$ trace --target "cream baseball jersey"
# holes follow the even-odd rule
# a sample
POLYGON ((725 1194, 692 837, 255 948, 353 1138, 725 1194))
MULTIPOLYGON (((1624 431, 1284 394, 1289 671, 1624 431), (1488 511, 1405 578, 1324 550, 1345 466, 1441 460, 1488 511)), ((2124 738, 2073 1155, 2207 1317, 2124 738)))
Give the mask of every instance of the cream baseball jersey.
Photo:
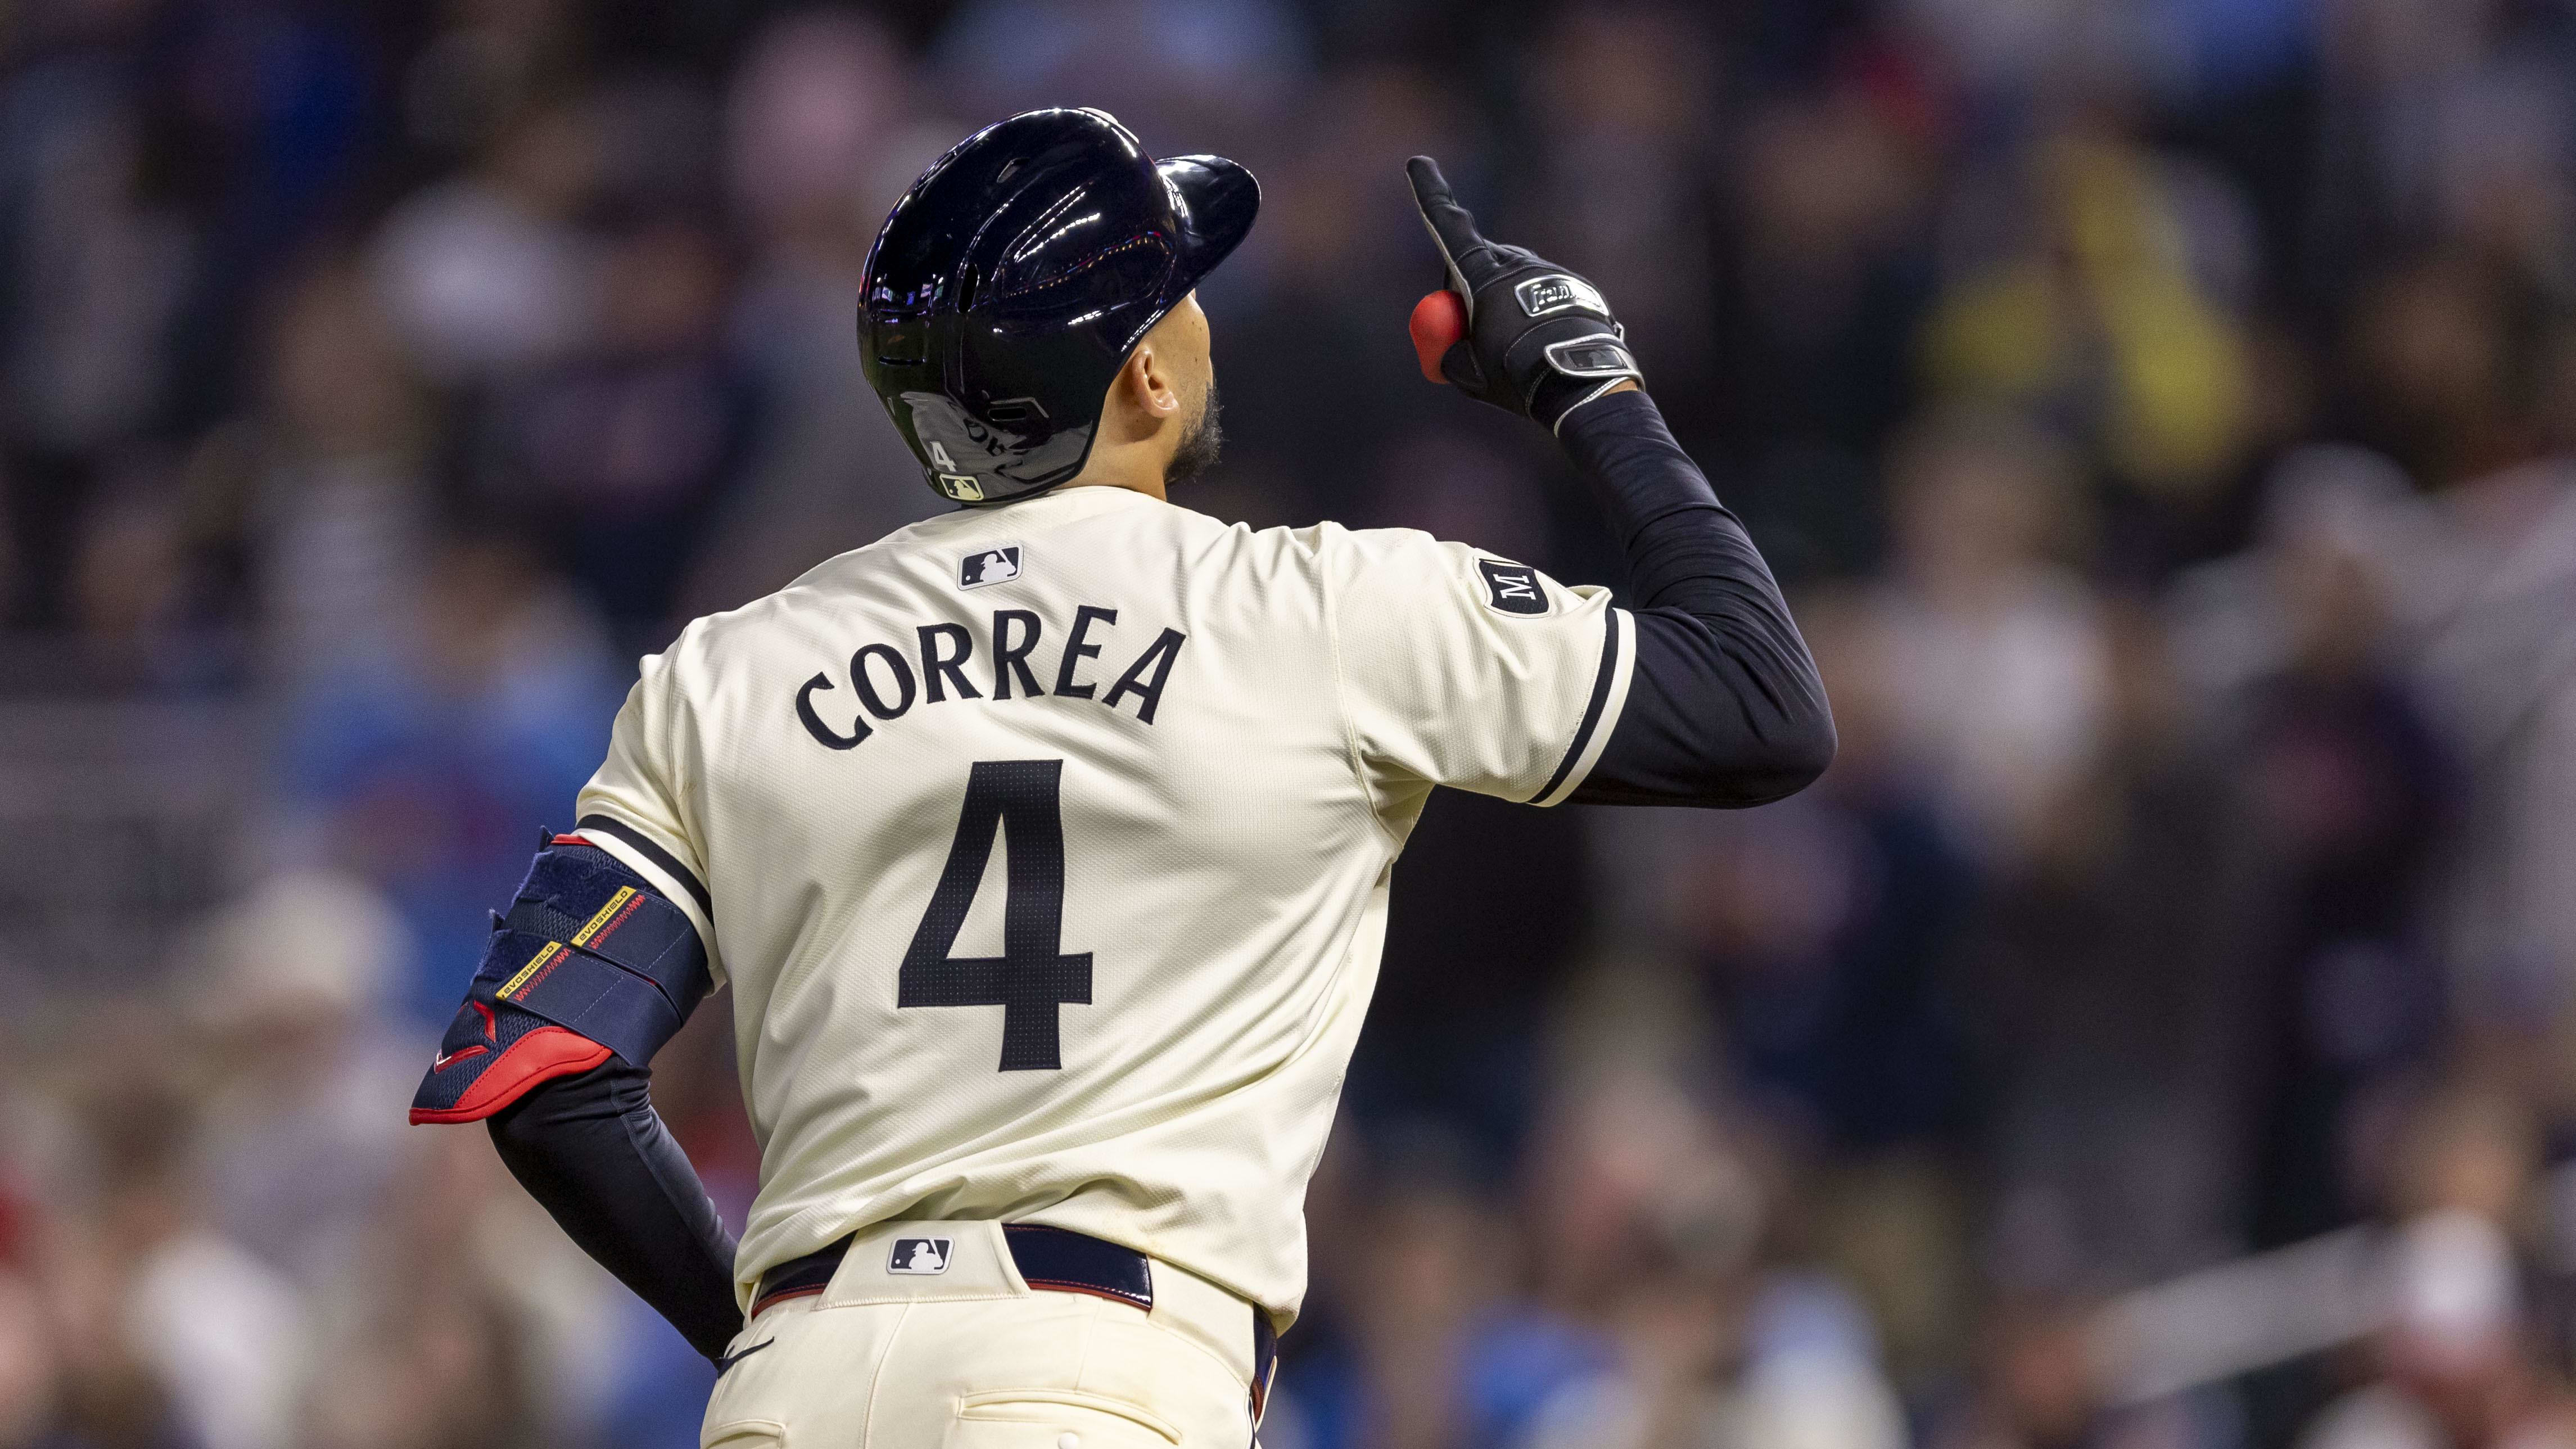
POLYGON ((692 916, 733 999, 741 1083, 762 1155, 761 1180, 734 1269, 745 1302, 762 1271, 888 1218, 1025 1220, 1077 1230, 1167 1259, 1293 1317, 1307 1278, 1301 1197, 1324 1143, 1379 965, 1392 865, 1434 784, 1551 805, 1579 786, 1620 717, 1633 658, 1633 624, 1600 588, 1566 588, 1531 568, 1411 531, 1248 530, 1124 489, 1086 487, 927 520, 823 564, 777 595, 697 622, 644 666, 581 805, 581 833, 652 881, 692 916))

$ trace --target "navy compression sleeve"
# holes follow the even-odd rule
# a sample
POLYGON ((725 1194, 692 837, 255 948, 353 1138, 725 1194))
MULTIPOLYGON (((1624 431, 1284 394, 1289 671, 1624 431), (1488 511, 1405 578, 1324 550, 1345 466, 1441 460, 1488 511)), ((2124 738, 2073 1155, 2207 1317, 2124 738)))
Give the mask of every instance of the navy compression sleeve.
POLYGON ((598 1068, 541 1084, 489 1120, 491 1136, 509 1170, 576 1243, 674 1325, 699 1353, 717 1360, 743 1324, 732 1281, 735 1245, 690 1163, 651 1105, 646 1071, 613 1056, 598 1068))
POLYGON ((1559 438, 1593 492, 1628 561, 1635 600, 1636 652, 1630 692, 1616 728, 1574 800, 1587 803, 1737 807, 1766 803, 1793 793, 1820 776, 1834 754, 1835 734, 1817 669, 1766 566, 1739 521, 1719 502, 1704 475, 1674 440, 1653 401, 1640 391, 1604 397, 1565 416, 1559 438))

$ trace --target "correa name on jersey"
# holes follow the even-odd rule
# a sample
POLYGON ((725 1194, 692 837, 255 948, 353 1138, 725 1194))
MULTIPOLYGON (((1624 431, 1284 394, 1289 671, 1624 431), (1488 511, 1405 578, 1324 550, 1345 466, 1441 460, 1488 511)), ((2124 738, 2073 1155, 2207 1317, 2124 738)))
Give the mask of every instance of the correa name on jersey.
POLYGON ((1037 612, 1024 609, 995 610, 984 649, 968 626, 953 622, 921 623, 905 643, 871 642, 856 649, 843 672, 820 670, 802 685, 794 698, 797 717, 816 741, 833 750, 852 750, 874 734, 876 725, 902 719, 918 704, 925 707, 960 700, 1015 701, 1049 697, 1090 700, 1116 711, 1132 700, 1137 720, 1151 726, 1186 634, 1164 627, 1106 687, 1100 682, 1110 666, 1093 663, 1123 642, 1116 637, 1117 609, 1079 604, 1068 626, 1052 630, 1037 612), (846 686, 856 705, 824 697, 839 694, 846 686))

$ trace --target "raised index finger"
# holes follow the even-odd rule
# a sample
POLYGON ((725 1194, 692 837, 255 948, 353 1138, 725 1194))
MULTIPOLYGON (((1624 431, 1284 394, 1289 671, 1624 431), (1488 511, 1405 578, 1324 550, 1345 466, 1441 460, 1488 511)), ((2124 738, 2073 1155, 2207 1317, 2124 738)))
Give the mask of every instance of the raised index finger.
POLYGON ((1418 208, 1450 271, 1452 285, 1471 306, 1474 286, 1490 268, 1493 259, 1490 244, 1478 233, 1472 215, 1459 204, 1435 160, 1426 156, 1416 156, 1407 161, 1406 170, 1418 208))

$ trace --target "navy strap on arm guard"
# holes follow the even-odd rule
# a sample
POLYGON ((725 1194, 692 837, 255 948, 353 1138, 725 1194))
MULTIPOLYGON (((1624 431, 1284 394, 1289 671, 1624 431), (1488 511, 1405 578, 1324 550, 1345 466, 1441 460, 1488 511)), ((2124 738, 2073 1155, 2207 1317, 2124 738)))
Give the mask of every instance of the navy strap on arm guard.
POLYGON ((494 917, 494 931, 465 1001, 441 1042, 439 1056, 419 1088, 409 1118, 414 1123, 466 1122, 488 1118, 542 1082, 587 1071, 615 1056, 640 1069, 679 1029, 713 984, 703 943, 689 917, 633 870, 579 836, 553 836, 540 851, 507 914, 494 917))

